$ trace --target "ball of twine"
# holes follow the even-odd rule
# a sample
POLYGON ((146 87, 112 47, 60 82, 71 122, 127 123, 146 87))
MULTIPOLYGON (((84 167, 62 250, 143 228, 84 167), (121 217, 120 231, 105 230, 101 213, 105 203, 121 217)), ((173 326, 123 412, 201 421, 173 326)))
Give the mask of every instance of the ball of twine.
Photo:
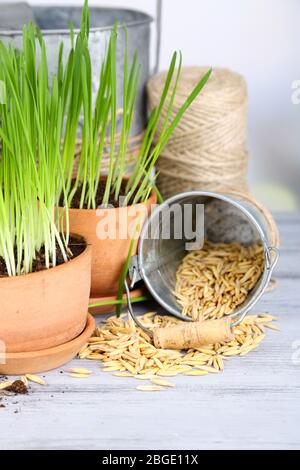
MULTIPOLYGON (((208 81, 197 98, 186 112, 171 137, 167 145, 163 150, 157 164, 158 176, 158 186, 163 196, 167 198, 177 193, 192 190, 202 190, 219 191, 234 190, 248 192, 247 179, 247 170, 248 156, 246 148, 247 106, 247 90, 245 81, 242 76, 227 69, 215 68, 208 81)), ((171 117, 174 117, 195 85, 208 69, 204 67, 186 67, 182 71, 171 117)), ((150 110, 158 105, 166 77, 166 71, 151 78, 148 84, 148 93, 150 110)), ((158 135, 167 110, 165 106, 161 117, 158 135)))

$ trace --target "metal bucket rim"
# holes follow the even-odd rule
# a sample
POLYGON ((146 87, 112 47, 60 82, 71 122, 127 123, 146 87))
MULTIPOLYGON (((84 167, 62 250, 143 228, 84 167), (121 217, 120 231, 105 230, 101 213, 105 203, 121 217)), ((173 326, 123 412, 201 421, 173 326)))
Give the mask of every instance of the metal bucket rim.
MULTIPOLYGON (((153 16, 139 10, 128 8, 118 8, 118 11, 123 12, 132 12, 140 14, 142 18, 136 21, 131 21, 125 24, 126 27, 129 28, 146 24, 151 24, 154 20, 153 16)), ((70 35, 70 30, 66 28, 62 29, 41 29, 41 33, 45 36, 51 36, 55 35, 68 36, 70 35)), ((3 36, 15 37, 16 36, 22 36, 23 32, 22 30, 10 30, 0 29, 0 35, 3 36)), ((103 32, 112 30, 113 25, 109 26, 93 27, 90 28, 90 33, 103 32)), ((116 10, 116 8, 110 7, 91 7, 91 10, 116 10)), ((51 8, 45 6, 37 5, 32 7, 34 11, 34 9, 44 9, 51 8)), ((77 34, 80 32, 80 28, 74 28, 74 33, 77 34)), ((75 7, 71 10, 82 10, 82 7, 75 7)), ((59 7, 65 8, 69 7, 69 5, 62 5, 59 7)))
POLYGON ((156 292, 153 288, 143 267, 143 247, 145 235, 151 222, 157 214, 166 207, 175 202, 179 199, 186 198, 193 196, 206 196, 222 200, 231 204, 243 212, 250 222, 254 225, 258 232, 264 247, 265 264, 263 273, 259 281, 257 296, 244 305, 235 309, 232 313, 234 317, 241 315, 250 310, 257 302, 265 290, 270 280, 272 269, 269 269, 267 265, 269 246, 263 231, 262 229, 250 212, 245 207, 241 207, 240 203, 226 194, 206 191, 190 191, 188 192, 180 193, 166 200, 154 209, 144 225, 139 240, 137 258, 138 256, 138 268, 141 276, 151 294, 158 303, 169 312, 175 316, 178 316, 178 310, 175 309, 158 296, 156 292))

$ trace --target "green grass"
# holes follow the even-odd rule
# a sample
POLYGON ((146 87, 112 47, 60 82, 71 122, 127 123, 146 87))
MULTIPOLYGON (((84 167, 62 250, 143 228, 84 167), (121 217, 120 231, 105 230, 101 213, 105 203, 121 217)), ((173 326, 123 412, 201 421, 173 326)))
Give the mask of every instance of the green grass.
MULTIPOLYGON (((80 193, 79 208, 96 209, 98 205, 97 196, 99 186, 103 184, 101 205, 106 207, 112 194, 117 202, 120 196, 124 196, 121 205, 135 204, 145 201, 153 188, 159 194, 152 177, 154 167, 160 155, 185 112, 199 94, 209 77, 211 70, 206 73, 192 91, 178 112, 174 115, 173 108, 182 67, 181 53, 173 53, 159 105, 150 114, 140 150, 124 189, 124 177, 128 174, 127 157, 130 151, 129 144, 132 129, 140 71, 137 50, 130 61, 128 47, 128 35, 126 27, 115 24, 109 38, 100 72, 99 85, 94 103, 92 80, 94 74, 89 46, 90 13, 86 0, 82 12, 81 28, 76 37, 71 25, 70 34, 72 46, 64 65, 63 58, 63 43, 60 47, 57 62, 57 71, 50 85, 48 81, 48 65, 46 48, 41 32, 31 23, 23 28, 23 44, 20 53, 12 45, 6 46, 0 42, 0 79, 4 83, 7 97, 6 104, 0 104, 0 142, 2 149, 0 160, 0 252, 10 276, 31 272, 37 252, 44 246, 45 252, 45 268, 56 266, 56 245, 58 244, 65 260, 69 258, 68 246, 69 232, 68 208, 73 202, 75 194, 80 193), (120 34, 124 35, 124 64, 122 78, 122 103, 118 103, 117 55, 120 34), (75 150, 78 137, 82 139, 78 170, 74 181, 75 150), (108 136, 110 141, 108 174, 104 174, 103 161, 108 136), (56 209, 62 202, 65 208, 65 221, 60 220, 56 209), (118 118, 118 109, 122 106, 121 123, 118 118)), ((125 280, 127 262, 120 281, 125 280)), ((123 293, 120 286, 119 297, 123 293)))
POLYGON ((171 119, 173 108, 182 67, 181 53, 173 53, 159 105, 151 113, 145 132, 140 151, 126 185, 125 194, 121 193, 122 183, 128 172, 126 157, 130 153, 129 140, 132 130, 135 106, 140 74, 137 50, 130 63, 128 49, 128 34, 126 28, 116 24, 111 33, 99 78, 100 82, 95 103, 92 103, 92 79, 93 73, 88 43, 89 33, 89 8, 86 0, 83 8, 81 28, 73 52, 75 65, 72 69, 72 81, 71 104, 68 111, 67 126, 65 137, 64 154, 65 173, 68 177, 68 204, 71 205, 76 192, 81 191, 80 208, 96 209, 98 205, 96 196, 100 183, 103 187, 101 205, 106 207, 112 194, 116 202, 120 196, 125 196, 120 205, 136 204, 147 199, 155 184, 151 177, 154 166, 176 127, 187 109, 198 95, 210 76, 211 70, 206 73, 192 91, 176 115, 171 119), (122 76, 122 115, 120 129, 117 129, 118 94, 117 81, 117 56, 118 38, 120 34, 124 34, 124 64, 122 76), (83 108, 83 124, 80 137, 82 141, 78 170, 75 182, 71 182, 74 166, 74 151, 76 139, 76 131, 79 127, 80 108, 83 108), (110 140, 109 149, 109 167, 105 178, 99 179, 103 176, 102 165, 107 136, 110 140), (165 118, 161 124, 162 111, 166 108, 165 118), (117 145, 116 140, 118 133, 121 142, 117 145))
POLYGON ((0 255, 4 260, 9 277, 31 272, 37 252, 44 246, 45 252, 45 267, 49 268, 56 265, 56 244, 60 247, 64 260, 68 259, 67 245, 68 241, 68 233, 64 236, 60 235, 61 222, 55 209, 58 205, 59 194, 65 191, 64 176, 61 155, 61 143, 67 91, 67 75, 61 68, 59 75, 55 76, 51 88, 48 82, 48 69, 45 45, 41 33, 30 23, 23 30, 23 46, 21 52, 0 42, 0 80, 4 81, 6 92, 6 103, 0 105, 0 138, 2 150, 0 161, 0 255), (37 64, 37 52, 41 58, 37 64))

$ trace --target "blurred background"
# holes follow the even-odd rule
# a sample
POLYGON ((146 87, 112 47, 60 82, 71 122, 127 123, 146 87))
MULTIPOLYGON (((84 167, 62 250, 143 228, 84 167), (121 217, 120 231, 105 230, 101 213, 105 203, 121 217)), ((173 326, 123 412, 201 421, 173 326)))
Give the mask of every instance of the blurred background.
MULTIPOLYGON (((250 155, 249 180, 252 192, 272 210, 294 211, 300 208, 300 102, 300 52, 300 0, 162 0, 162 28, 161 49, 159 65, 160 70, 167 68, 173 49, 179 49, 183 52, 184 65, 207 65, 227 67, 241 73, 247 81, 249 96, 248 147, 250 155)), ((108 6, 138 9, 156 17, 156 0, 89 0, 90 5, 108 6)), ((37 5, 82 5, 83 0, 33 0, 28 2, 37 5)), ((155 26, 153 24, 153 63, 154 59, 155 26)), ((0 3, 13 3, 13 0, 0 0, 0 3)))

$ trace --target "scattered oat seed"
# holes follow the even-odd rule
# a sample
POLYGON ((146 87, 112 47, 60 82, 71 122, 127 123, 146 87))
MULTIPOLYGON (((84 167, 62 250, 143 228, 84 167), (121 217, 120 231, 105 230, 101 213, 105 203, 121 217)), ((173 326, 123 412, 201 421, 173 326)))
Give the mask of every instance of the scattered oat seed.
POLYGON ((41 385, 46 385, 46 384, 45 380, 40 377, 36 375, 30 374, 25 374, 26 379, 32 382, 34 382, 41 385))
POLYGON ((177 385, 173 382, 169 382, 171 381, 164 380, 157 378, 152 378, 151 381, 153 384, 164 387, 174 387, 177 385))
POLYGON ((85 374, 87 375, 92 374, 92 371, 88 369, 84 368, 72 368, 68 371, 71 373, 80 374, 85 374))
POLYGON ((136 387, 137 390, 142 391, 158 391, 163 390, 163 388, 159 386, 153 385, 140 385, 136 387))

